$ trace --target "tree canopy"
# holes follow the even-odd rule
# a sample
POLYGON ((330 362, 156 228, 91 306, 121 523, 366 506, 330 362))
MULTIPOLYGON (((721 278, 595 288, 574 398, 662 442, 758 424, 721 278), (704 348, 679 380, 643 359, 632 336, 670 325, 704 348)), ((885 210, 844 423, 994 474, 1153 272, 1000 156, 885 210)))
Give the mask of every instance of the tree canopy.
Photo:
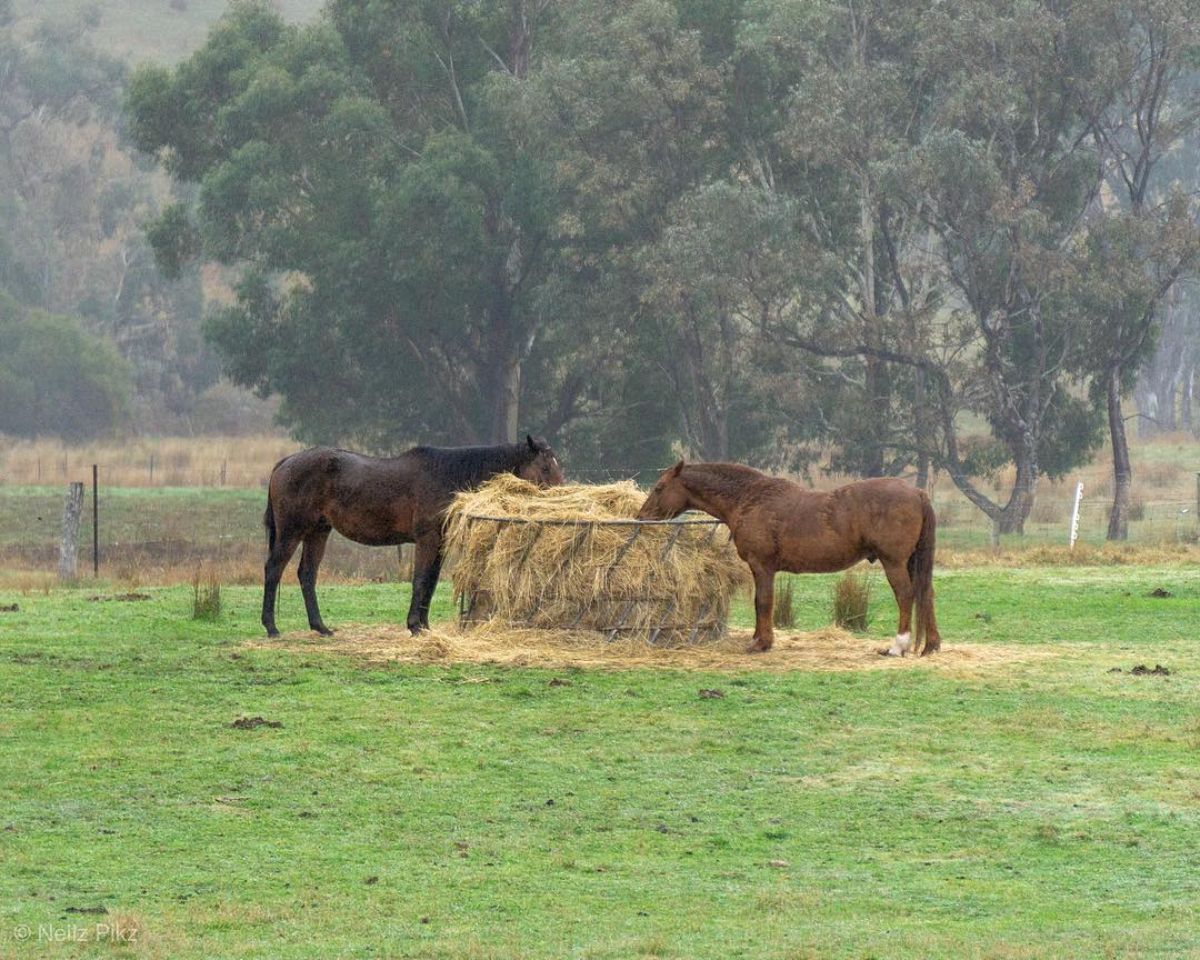
POLYGON ((1060 476, 1092 455, 1112 406, 1153 351, 1159 304, 1196 263, 1195 213, 1187 186, 1159 162, 1194 134, 1195 0, 1123 5, 911 0, 841 4, 779 0, 679 2, 334 0, 312 24, 286 25, 267 3, 237 2, 196 54, 174 68, 144 67, 131 80, 126 107, 132 140, 196 193, 196 204, 167 208, 149 233, 161 263, 172 270, 203 257, 239 271, 236 301, 211 317, 208 329, 235 381, 283 396, 283 418, 301 437, 388 448, 409 440, 510 440, 525 427, 552 432, 577 463, 628 468, 663 464, 672 445, 694 456, 803 468, 815 444, 833 445, 835 467, 864 476, 941 469, 1003 530, 1021 529, 1040 475, 1060 476), (996 500, 980 481, 1007 463, 1016 467, 1012 489, 996 500), (963 432, 982 419, 989 436, 963 432))

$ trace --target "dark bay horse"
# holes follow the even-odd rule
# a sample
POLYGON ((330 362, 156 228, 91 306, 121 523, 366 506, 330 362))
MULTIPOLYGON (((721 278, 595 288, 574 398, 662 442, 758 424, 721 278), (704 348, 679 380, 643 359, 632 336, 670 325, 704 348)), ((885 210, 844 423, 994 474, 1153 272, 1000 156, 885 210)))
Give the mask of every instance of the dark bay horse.
POLYGON ((262 622, 270 636, 278 636, 274 616, 275 600, 281 574, 298 546, 304 544, 298 572, 310 627, 324 636, 332 632, 322 622, 315 592, 317 573, 331 529, 358 543, 376 546, 416 543, 411 598, 406 624, 414 635, 428 625, 428 611, 442 565, 442 532, 444 513, 455 493, 475 487, 495 475, 508 472, 541 486, 561 485, 564 473, 547 441, 527 436, 525 443, 455 448, 416 447, 395 458, 376 458, 333 448, 311 448, 282 459, 272 470, 264 521, 268 536, 269 555, 265 565, 262 622))
POLYGON ((768 651, 773 643, 772 607, 775 572, 831 572, 845 569, 863 559, 881 562, 899 606, 899 628, 888 654, 902 657, 914 644, 910 629, 914 600, 917 608, 916 648, 925 656, 941 647, 933 606, 932 572, 935 547, 936 518, 927 494, 898 479, 867 479, 826 492, 811 491, 790 480, 774 478, 746 466, 724 463, 685 464, 682 460, 661 475, 638 515, 640 519, 671 519, 692 508, 714 516, 729 526, 739 556, 749 564, 755 580, 756 632, 750 652, 768 651))

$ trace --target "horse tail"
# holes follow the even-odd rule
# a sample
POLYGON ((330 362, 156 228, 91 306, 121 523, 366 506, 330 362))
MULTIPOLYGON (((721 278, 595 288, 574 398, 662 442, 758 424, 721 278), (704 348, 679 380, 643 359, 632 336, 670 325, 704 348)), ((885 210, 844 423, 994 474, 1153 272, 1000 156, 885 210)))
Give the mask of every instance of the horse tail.
POLYGON ((913 642, 913 648, 923 656, 937 651, 941 645, 934 612, 934 594, 932 581, 936 538, 936 515, 929 498, 922 490, 922 526, 917 543, 907 562, 907 568, 914 591, 915 624, 913 642))
POLYGON ((278 469, 291 455, 283 457, 272 467, 271 476, 268 481, 268 493, 267 504, 263 519, 263 523, 267 533, 268 551, 272 554, 275 547, 277 535, 272 498, 272 485, 270 481, 278 469))
POLYGON ((270 553, 274 551, 276 540, 276 530, 273 506, 270 499, 270 495, 268 493, 268 500, 266 509, 264 514, 263 521, 267 534, 268 552, 270 553))

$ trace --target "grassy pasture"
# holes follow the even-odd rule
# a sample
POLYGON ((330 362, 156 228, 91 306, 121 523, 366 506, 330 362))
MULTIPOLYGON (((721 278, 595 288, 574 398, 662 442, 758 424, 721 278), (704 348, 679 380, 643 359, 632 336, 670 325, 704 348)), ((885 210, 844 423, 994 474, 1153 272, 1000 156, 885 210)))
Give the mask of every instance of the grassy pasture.
MULTIPOLYGON (((292 634, 287 649, 259 645, 256 588, 225 586, 218 620, 192 621, 190 588, 147 588, 148 601, 89 600, 121 587, 0 592, 0 650, 0 957, 680 957, 1200 957, 1200 812, 1200 653, 1200 578, 1192 565, 960 570, 938 575, 939 611, 947 642, 1038 650, 1043 656, 966 671, 925 661, 852 671, 551 670, 448 663, 380 665, 292 634), (1170 675, 1131 675, 1130 667, 1160 663, 1170 675), (231 727, 235 719, 260 717, 283 726, 231 727)), ((331 625, 401 621, 408 597, 403 585, 332 585, 321 591, 331 625)), ((830 577, 796 578, 799 629, 827 623, 830 577)), ((870 633, 882 638, 893 628, 891 602, 876 573, 870 633)), ((280 628, 299 632, 305 623, 297 588, 288 586, 281 601, 280 628)), ((452 614, 443 588, 433 617, 452 614)), ((742 603, 734 621, 747 626, 751 610, 742 603)))

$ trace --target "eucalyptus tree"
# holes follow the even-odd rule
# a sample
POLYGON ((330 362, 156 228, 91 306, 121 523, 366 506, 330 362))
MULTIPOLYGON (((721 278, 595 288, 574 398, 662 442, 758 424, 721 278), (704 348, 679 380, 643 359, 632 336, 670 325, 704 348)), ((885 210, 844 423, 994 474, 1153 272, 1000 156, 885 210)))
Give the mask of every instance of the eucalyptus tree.
POLYGON ((288 27, 267 3, 236 3, 197 53, 174 69, 144 67, 132 79, 128 101, 131 135, 141 149, 156 156, 176 179, 199 185, 199 203, 194 215, 175 209, 160 221, 155 240, 165 266, 197 254, 240 270, 235 302, 212 319, 209 331, 236 382, 281 395, 283 416, 303 438, 351 437, 378 448, 417 436, 472 441, 515 438, 523 397, 544 385, 522 383, 522 373, 550 316, 536 305, 554 245, 555 200, 548 155, 529 149, 505 121, 504 102, 528 79, 544 36, 553 31, 554 7, 543 0, 435 3, 430 0, 334 0, 313 25, 288 27))
POLYGON ((764 311, 772 313, 793 300, 792 275, 795 259, 804 257, 804 246, 794 229, 795 214, 788 199, 751 185, 717 182, 687 194, 673 207, 660 240, 646 250, 643 304, 647 323, 658 326, 661 367, 679 404, 683 438, 687 449, 705 460, 749 459, 775 467, 801 467, 798 443, 820 432, 821 416, 803 402, 810 394, 806 374, 755 334, 764 311))
POLYGON ((1200 391, 1200 306, 1197 302, 1199 292, 1194 282, 1176 285, 1161 307, 1159 330, 1152 359, 1140 369, 1134 395, 1138 409, 1138 436, 1145 437, 1177 430, 1195 430, 1198 423, 1195 407, 1200 391))
POLYGON ((573 331, 589 340, 591 356, 603 356, 616 376, 581 381, 580 406, 587 410, 600 392, 609 393, 609 414, 638 433, 654 435, 661 468, 669 442, 678 438, 687 453, 706 457, 773 456, 779 447, 766 425, 771 409, 765 378, 758 377, 740 315, 745 305, 732 249, 740 226, 751 229, 735 189, 724 190, 731 167, 727 59, 732 42, 737 4, 696 5, 649 0, 618 5, 582 1, 566 5, 560 44, 530 84, 523 107, 525 123, 560 159, 554 175, 564 201, 558 280, 572 305, 573 331), (652 409, 667 416, 656 423, 644 415, 652 409), (615 406, 613 378, 624 384, 615 406))
POLYGON ((1074 272, 1080 226, 1100 195, 1100 153, 1076 89, 1086 86, 1100 102, 1111 103, 1118 83, 1105 68, 1107 49, 1096 23, 1099 7, 971 1, 950 5, 930 2, 799 5, 779 1, 759 6, 760 17, 744 29, 746 47, 774 84, 791 90, 786 118, 773 132, 778 154, 796 163, 799 176, 772 178, 800 196, 807 227, 842 264, 822 304, 819 298, 785 317, 781 337, 819 356, 862 362, 868 403, 885 423, 898 421, 881 386, 902 375, 913 399, 904 433, 867 435, 867 442, 930 455, 1003 533, 1021 530, 1041 474, 1059 475, 1090 456, 1099 439, 1095 411, 1071 384, 1084 376, 1072 364, 1085 333, 1077 313, 1063 308, 1062 292, 1074 272), (1006 500, 994 501, 978 481, 1008 462, 1016 475, 1006 500), (964 412, 985 417, 992 437, 985 443, 959 436, 964 412))
POLYGON ((930 350, 926 321, 938 298, 928 257, 919 255, 931 240, 916 211, 888 195, 888 175, 898 157, 905 157, 917 133, 925 96, 914 57, 921 4, 868 2, 851 4, 768 2, 753 6, 739 32, 736 93, 744 120, 738 126, 742 175, 771 193, 789 199, 805 249, 791 266, 794 300, 783 312, 762 311, 761 333, 771 342, 789 344, 825 361, 809 365, 834 447, 833 466, 868 477, 896 473, 916 463, 923 486, 933 445, 928 419, 924 368, 889 361, 902 347, 916 356, 930 350))
POLYGON ((1121 397, 1133 388, 1139 370, 1150 361, 1162 323, 1163 306, 1176 283, 1193 271, 1200 258, 1200 231, 1196 226, 1196 209, 1187 194, 1196 189, 1195 154, 1180 148, 1194 140, 1200 118, 1195 72, 1200 52, 1200 4, 1192 0, 1140 0, 1112 6, 1100 20, 1100 32, 1109 51, 1108 66, 1115 75, 1115 97, 1099 99, 1091 88, 1079 87, 1077 94, 1088 115, 1091 131, 1102 156, 1111 197, 1089 222, 1086 248, 1091 254, 1072 295, 1090 315, 1092 333, 1085 345, 1083 364, 1092 372, 1092 392, 1105 409, 1113 454, 1113 499, 1107 535, 1110 540, 1127 539, 1132 485, 1132 469, 1121 397))

